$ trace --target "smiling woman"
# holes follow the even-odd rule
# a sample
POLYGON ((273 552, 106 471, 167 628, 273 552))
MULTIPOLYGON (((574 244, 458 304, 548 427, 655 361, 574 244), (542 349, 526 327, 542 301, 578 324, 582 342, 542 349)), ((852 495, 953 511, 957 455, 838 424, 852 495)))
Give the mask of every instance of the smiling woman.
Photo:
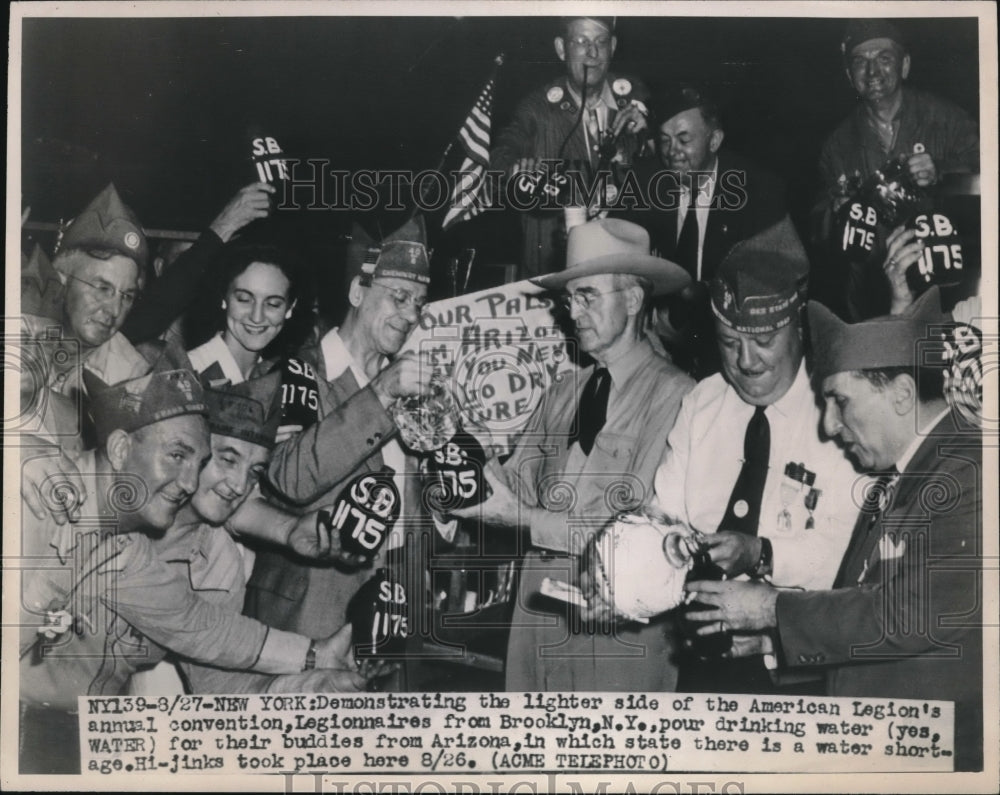
POLYGON ((239 244, 227 251, 222 262, 220 286, 221 330, 205 343, 188 352, 192 365, 203 378, 239 383, 269 367, 273 363, 267 355, 268 350, 273 350, 282 331, 295 310, 298 291, 296 275, 288 261, 275 247, 239 244))

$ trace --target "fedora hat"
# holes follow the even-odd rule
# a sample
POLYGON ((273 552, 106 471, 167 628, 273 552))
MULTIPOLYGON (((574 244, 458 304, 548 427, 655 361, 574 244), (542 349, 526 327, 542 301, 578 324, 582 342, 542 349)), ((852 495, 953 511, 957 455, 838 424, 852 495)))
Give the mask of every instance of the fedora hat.
POLYGON ((548 290, 562 289, 570 280, 591 275, 623 273, 648 278, 653 283, 653 295, 658 296, 677 292, 691 281, 689 274, 680 266, 671 261, 649 255, 649 233, 639 225, 619 219, 598 219, 573 227, 570 231, 567 243, 566 267, 563 271, 533 278, 532 282, 548 290))

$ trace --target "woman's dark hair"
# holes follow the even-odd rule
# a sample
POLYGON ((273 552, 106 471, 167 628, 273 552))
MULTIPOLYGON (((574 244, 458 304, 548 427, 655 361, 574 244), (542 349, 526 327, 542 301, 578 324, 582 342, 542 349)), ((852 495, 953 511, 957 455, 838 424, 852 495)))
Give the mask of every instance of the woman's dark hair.
POLYGON ((286 255, 276 246, 256 243, 237 243, 224 247, 218 266, 219 288, 218 292, 220 299, 225 297, 233 281, 253 263, 261 263, 274 266, 284 274, 289 283, 288 300, 290 304, 297 300, 301 292, 301 286, 298 271, 291 258, 286 255))
POLYGON ((288 279, 289 285, 287 297, 293 313, 277 336, 263 353, 265 357, 288 355, 301 344, 308 333, 311 322, 310 304, 312 292, 307 286, 304 273, 294 258, 279 247, 269 244, 245 241, 233 241, 225 246, 218 258, 211 267, 214 273, 213 288, 197 301, 195 311, 189 313, 184 332, 185 340, 190 348, 207 341, 212 335, 225 328, 225 314, 221 306, 234 280, 253 263, 268 264, 278 269, 288 279))

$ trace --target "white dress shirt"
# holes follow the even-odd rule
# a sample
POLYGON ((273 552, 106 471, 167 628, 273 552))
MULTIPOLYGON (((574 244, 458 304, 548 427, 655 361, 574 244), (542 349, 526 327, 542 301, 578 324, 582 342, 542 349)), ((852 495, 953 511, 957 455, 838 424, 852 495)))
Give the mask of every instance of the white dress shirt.
MULTIPOLYGON (((802 363, 791 387, 779 400, 765 408, 770 430, 769 468, 762 499, 758 534, 771 540, 774 549, 773 582, 779 586, 825 589, 832 585, 852 533, 868 478, 857 473, 835 442, 819 438, 821 414, 802 363), (801 464, 815 475, 816 502, 812 514, 812 527, 807 527, 811 515, 806 502, 810 488, 785 474, 788 463, 801 464)), ((744 402, 719 373, 700 382, 685 398, 668 441, 668 448, 654 478, 657 505, 669 516, 705 533, 716 533, 723 518, 733 488, 741 470, 746 427, 756 408, 744 402)))

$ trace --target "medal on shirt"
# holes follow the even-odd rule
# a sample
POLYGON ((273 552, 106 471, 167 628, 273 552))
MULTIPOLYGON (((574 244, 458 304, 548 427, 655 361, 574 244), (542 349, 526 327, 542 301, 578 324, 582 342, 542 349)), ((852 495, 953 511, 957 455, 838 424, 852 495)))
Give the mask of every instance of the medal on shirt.
POLYGON ((788 462, 785 467, 781 490, 782 509, 779 513, 777 519, 778 531, 784 533, 792 533, 792 518, 788 509, 795 497, 805 489, 807 490, 803 501, 809 515, 805 525, 805 529, 814 529, 814 523, 813 513, 821 492, 813 487, 817 474, 807 469, 803 463, 788 462))
POLYGON ((339 531, 341 548, 346 552, 363 556, 370 560, 390 535, 399 517, 401 501, 399 492, 393 479, 396 471, 385 465, 380 471, 363 473, 347 483, 332 506, 319 512, 318 523, 329 532, 339 531))

